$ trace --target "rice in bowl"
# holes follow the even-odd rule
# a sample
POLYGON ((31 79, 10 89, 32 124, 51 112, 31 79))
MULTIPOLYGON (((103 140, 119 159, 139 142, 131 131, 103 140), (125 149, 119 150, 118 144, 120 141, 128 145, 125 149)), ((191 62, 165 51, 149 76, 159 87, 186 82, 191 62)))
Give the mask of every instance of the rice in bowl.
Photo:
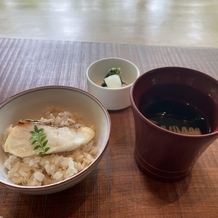
MULTIPOLYGON (((98 149, 93 138, 86 144, 82 145, 78 148, 72 151, 65 152, 53 154, 37 155, 32 156, 28 157, 18 157, 9 153, 4 163, 5 170, 6 169, 8 178, 14 183, 18 185, 29 186, 41 186, 55 183, 66 179, 77 174, 79 172, 83 170, 92 163, 95 159, 97 155, 98 149)), ((63 110, 59 108, 49 107, 40 119, 40 121, 48 121, 56 125, 72 126, 79 127, 83 126, 87 126, 95 130, 94 126, 91 124, 86 122, 80 118, 78 114, 63 110)), ((5 132, 1 143, 3 147, 7 138, 13 127, 11 124, 5 131, 5 132)))

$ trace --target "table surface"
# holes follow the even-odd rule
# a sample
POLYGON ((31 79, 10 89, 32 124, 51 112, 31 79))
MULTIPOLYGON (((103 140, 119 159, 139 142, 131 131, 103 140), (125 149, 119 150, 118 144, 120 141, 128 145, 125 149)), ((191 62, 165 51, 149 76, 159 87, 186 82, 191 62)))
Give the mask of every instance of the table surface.
MULTIPOLYGON (((80 183, 69 189, 55 194, 36 196, 17 193, 0 184, 0 215, 5 218, 20 217, 38 217, 42 218, 65 217, 111 217, 115 218, 130 217, 154 217, 158 218, 167 217, 194 217, 199 218, 204 217, 217 218, 218 209, 217 205, 218 197, 218 147, 218 141, 214 142, 199 159, 194 167, 191 175, 184 180, 174 183, 164 183, 156 181, 144 175, 138 168, 133 157, 134 143, 134 125, 131 107, 124 110, 110 112, 112 128, 109 146, 102 160, 96 169, 80 183)), ((135 63, 142 73, 157 67, 168 66, 179 66, 192 68, 206 73, 218 79, 218 48, 202 48, 168 47, 136 45, 57 41, 12 39, 1 38, 0 43, 0 101, 6 100, 10 96, 26 89, 47 85, 61 85, 72 86, 87 90, 85 71, 92 62, 98 59, 111 56, 125 58, 135 63)))
POLYGON ((218 0, 181 0, 183 1, 174 0, 92 0, 0 0, 0 37, 11 38, 21 38, 77 41, 130 44, 189 46, 196 47, 214 47, 218 48, 218 27, 217 23, 218 17, 218 0))

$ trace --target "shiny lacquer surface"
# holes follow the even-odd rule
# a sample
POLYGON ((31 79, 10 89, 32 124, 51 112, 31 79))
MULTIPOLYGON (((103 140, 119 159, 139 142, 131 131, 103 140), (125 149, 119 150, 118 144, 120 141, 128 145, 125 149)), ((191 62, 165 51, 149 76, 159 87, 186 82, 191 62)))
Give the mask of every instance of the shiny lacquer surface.
POLYGON ((61 1, 57 0, 0 0, 0 37, 13 38, 26 38, 77 41, 114 43, 131 44, 160 45, 183 46, 214 47, 218 47, 218 27, 217 23, 218 17, 218 4, 217 0, 191 0, 185 0, 181 1, 175 0, 99 0, 65 0, 61 1))

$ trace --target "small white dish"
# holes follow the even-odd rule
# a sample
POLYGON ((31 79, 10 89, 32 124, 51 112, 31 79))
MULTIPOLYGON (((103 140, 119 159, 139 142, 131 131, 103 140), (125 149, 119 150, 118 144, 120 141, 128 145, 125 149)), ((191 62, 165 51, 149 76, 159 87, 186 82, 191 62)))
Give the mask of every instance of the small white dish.
POLYGON ((98 98, 105 106, 109 110, 118 110, 126 108, 130 106, 130 89, 135 80, 139 77, 140 73, 136 65, 129 61, 124 59, 110 57, 112 58, 106 58, 98 60, 91 64, 87 69, 86 74, 87 78, 88 92, 98 98), (122 80, 128 85, 118 88, 109 88, 100 86, 104 82, 104 78, 108 72, 112 67, 117 68, 121 68, 122 74, 122 80))
POLYGON ((9 188, 22 193, 38 195, 45 194, 49 194, 61 191, 71 187, 83 180, 88 174, 90 174, 97 165, 103 156, 107 147, 109 140, 111 125, 110 117, 107 110, 100 101, 85 91, 76 88, 63 86, 46 86, 28 90, 15 95, 0 104, 0 140, 2 140, 4 130, 11 124, 16 124, 21 119, 39 117, 48 106, 58 107, 68 111, 77 112, 82 118, 82 119, 89 123, 94 123, 96 130, 95 141, 98 147, 98 154, 94 161, 86 168, 72 177, 53 184, 41 186, 23 186, 12 183, 7 177, 6 171, 3 165, 6 155, 1 146, 0 149, 0 182, 9 188))

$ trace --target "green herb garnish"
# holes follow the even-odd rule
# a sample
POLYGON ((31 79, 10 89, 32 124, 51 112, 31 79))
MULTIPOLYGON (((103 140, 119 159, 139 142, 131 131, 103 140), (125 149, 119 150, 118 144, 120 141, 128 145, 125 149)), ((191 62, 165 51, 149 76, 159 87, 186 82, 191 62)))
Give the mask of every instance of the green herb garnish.
POLYGON ((30 131, 30 132, 32 135, 30 139, 32 141, 32 145, 35 145, 34 150, 39 150, 39 155, 45 154, 45 153, 51 148, 47 146, 48 140, 46 140, 47 135, 46 134, 44 131, 44 129, 42 128, 39 129, 35 124, 34 127, 34 131, 30 131))
MULTIPOLYGON (((121 68, 114 68, 114 67, 110 69, 109 70, 105 77, 104 78, 104 79, 110 76, 114 75, 118 75, 120 78, 122 84, 127 84, 123 82, 121 76, 122 75, 121 68)), ((101 85, 103 87, 107 87, 107 85, 104 81, 101 85)))

